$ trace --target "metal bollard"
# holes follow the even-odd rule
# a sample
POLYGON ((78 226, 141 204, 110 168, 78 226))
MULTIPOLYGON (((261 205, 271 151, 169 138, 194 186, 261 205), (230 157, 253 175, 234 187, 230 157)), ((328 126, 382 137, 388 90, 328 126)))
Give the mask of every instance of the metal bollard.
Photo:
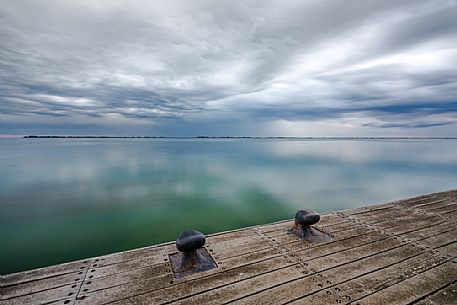
POLYGON ((320 215, 314 211, 304 210, 299 210, 295 215, 295 220, 294 225, 288 232, 288 233, 296 236, 303 240, 310 242, 317 242, 326 240, 330 239, 330 236, 323 232, 310 226, 318 223, 320 219, 320 215))
POLYGON ((206 240, 204 234, 195 230, 186 230, 179 235, 176 241, 176 246, 179 252, 176 254, 169 257, 172 264, 173 270, 176 278, 182 277, 191 274, 208 270, 216 267, 216 265, 209 254, 203 246, 204 246, 206 240))
POLYGON ((178 237, 176 241, 176 245, 177 249, 181 252, 181 259, 178 265, 178 270, 182 271, 189 270, 193 268, 198 268, 202 263, 201 255, 200 257, 196 250, 201 248, 205 243, 205 236, 201 232, 194 230, 188 230, 181 233, 178 237))

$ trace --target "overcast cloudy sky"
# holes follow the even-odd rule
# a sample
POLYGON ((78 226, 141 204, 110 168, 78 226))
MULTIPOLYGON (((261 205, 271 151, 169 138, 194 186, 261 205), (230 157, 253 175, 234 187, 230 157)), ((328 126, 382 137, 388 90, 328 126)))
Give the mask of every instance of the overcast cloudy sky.
POLYGON ((21 0, 0 0, 0 134, 96 134, 119 135, 229 135, 292 136, 457 136, 457 0, 402 0, 344 1, 340 0, 266 1, 171 1, 21 0))

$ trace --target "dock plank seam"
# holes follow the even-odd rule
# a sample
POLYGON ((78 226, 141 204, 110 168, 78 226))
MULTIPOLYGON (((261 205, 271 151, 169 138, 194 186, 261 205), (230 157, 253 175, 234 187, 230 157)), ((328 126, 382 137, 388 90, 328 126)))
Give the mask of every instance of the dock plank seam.
POLYGON ((276 252, 281 255, 286 259, 287 259, 289 263, 294 264, 298 267, 296 268, 306 269, 306 266, 298 259, 297 258, 295 254, 291 253, 290 253, 289 249, 285 247, 281 244, 276 241, 275 238, 271 237, 267 235, 263 232, 262 231, 261 227, 257 227, 255 230, 258 235, 262 238, 266 240, 267 244, 269 244, 275 251, 276 252))
POLYGON ((88 260, 89 264, 88 263, 84 273, 82 281, 80 283, 80 287, 79 285, 78 290, 74 298, 71 300, 73 305, 77 302, 75 301, 82 298, 80 295, 83 286, 86 282, 87 274, 88 274, 90 269, 93 270, 95 270, 93 265, 95 262, 95 260, 88 260))
MULTIPOLYGON (((384 229, 378 227, 378 225, 387 222, 374 222, 374 223, 361 219, 360 219, 353 215, 345 215, 341 213, 336 213, 342 218, 352 222, 363 226, 370 230, 392 237, 400 240, 406 242, 411 241, 407 238, 403 240, 398 236, 413 232, 419 229, 415 229, 403 232, 399 234, 388 232, 384 229)), ((421 227, 421 229, 445 223, 455 223, 455 221, 449 221, 444 217, 436 213, 425 212, 425 213, 421 210, 411 209, 407 208, 414 213, 421 215, 426 215, 430 217, 424 219, 424 220, 430 218, 439 216, 438 217, 444 221, 437 224, 433 224, 426 226, 421 227)), ((401 210, 404 208, 401 206, 396 208, 401 210)), ((422 246, 417 243, 416 243, 417 246, 422 246)), ((424 249, 427 246, 422 245, 424 249)))
POLYGON ((457 283, 457 280, 452 281, 454 282, 448 283, 446 284, 426 295, 414 301, 407 304, 405 305, 413 305, 425 300, 439 293, 449 287, 457 283))
POLYGON ((412 276, 410 277, 406 277, 390 286, 384 287, 382 289, 375 291, 355 300, 352 301, 348 304, 360 305, 359 301, 366 298, 381 292, 386 289, 400 284, 405 281, 418 276, 423 273, 427 272, 436 268, 451 261, 451 260, 448 259, 444 261, 439 263, 435 263, 431 268, 427 269, 421 270, 412 276))
POLYGON ((447 217, 440 213, 435 212, 432 210, 428 210, 420 208, 422 207, 412 206, 408 206, 397 204, 394 203, 394 205, 400 209, 408 210, 418 215, 426 215, 439 217, 442 219, 452 223, 457 221, 455 219, 447 217))

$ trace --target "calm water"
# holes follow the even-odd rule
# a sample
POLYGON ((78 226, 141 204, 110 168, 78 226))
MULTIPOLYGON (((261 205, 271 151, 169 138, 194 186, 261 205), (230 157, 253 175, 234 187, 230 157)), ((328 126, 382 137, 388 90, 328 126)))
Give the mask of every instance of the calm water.
POLYGON ((457 140, 375 141, 232 140, 188 139, 94 139, 2 139, 0 145, 0 270, 2 274, 173 240, 184 229, 193 228, 209 233, 280 220, 293 217, 295 210, 303 208, 325 212, 394 200, 415 195, 457 188, 457 140))

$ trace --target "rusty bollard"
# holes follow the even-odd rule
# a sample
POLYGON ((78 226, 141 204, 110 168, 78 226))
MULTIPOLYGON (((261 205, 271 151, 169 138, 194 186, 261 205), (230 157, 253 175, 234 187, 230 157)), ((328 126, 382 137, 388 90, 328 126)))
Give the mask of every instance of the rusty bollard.
POLYGON ((178 253, 169 257, 172 263, 174 273, 177 278, 191 274, 208 270, 216 267, 215 263, 207 251, 203 248, 206 239, 204 234, 195 230, 186 230, 179 235, 176 241, 176 247, 180 253, 178 253))
POLYGON ((304 210, 299 210, 295 215, 295 220, 294 225, 288 232, 288 233, 296 236, 303 240, 310 242, 317 242, 326 240, 331 238, 330 236, 323 232, 310 226, 318 223, 320 219, 320 215, 314 211, 304 210))

